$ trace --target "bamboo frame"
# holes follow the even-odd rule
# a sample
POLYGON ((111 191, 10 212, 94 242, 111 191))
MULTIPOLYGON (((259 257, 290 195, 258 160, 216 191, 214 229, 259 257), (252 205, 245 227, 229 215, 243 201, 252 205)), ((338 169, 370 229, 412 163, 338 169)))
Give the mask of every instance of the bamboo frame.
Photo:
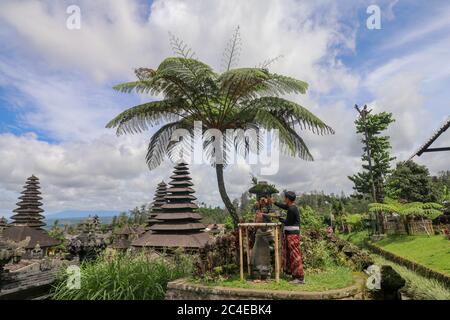
POLYGON ((238 223, 239 231, 239 245, 240 267, 240 277, 241 281, 245 280, 244 274, 243 249, 244 243, 243 236, 243 230, 245 227, 245 242, 247 254, 247 273, 250 274, 251 272, 250 261, 251 253, 250 255, 249 234, 248 227, 275 227, 274 231, 275 245, 275 280, 278 284, 280 280, 281 262, 281 252, 280 248, 281 240, 280 238, 281 234, 281 223, 238 223))
POLYGON ((249 275, 251 272, 251 265, 250 261, 251 257, 251 252, 249 238, 249 231, 248 227, 245 227, 246 235, 246 241, 247 265, 247 271, 249 275))

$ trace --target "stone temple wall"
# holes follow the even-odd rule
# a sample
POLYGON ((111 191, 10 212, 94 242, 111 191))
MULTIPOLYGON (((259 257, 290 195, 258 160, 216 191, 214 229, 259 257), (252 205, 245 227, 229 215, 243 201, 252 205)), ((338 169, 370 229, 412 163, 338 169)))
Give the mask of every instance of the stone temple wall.
POLYGON ((347 288, 337 289, 320 292, 316 292, 272 290, 248 289, 235 288, 215 287, 208 286, 190 282, 186 279, 180 279, 169 283, 166 292, 166 300, 358 300, 365 299, 365 292, 363 288, 365 281, 364 276, 355 276, 355 283, 347 288))
POLYGON ((42 299, 47 297, 52 284, 54 283, 60 270, 66 265, 66 261, 54 260, 50 261, 46 260, 39 260, 22 268, 12 271, 3 273, 1 276, 0 291, 0 300, 17 299, 42 299))

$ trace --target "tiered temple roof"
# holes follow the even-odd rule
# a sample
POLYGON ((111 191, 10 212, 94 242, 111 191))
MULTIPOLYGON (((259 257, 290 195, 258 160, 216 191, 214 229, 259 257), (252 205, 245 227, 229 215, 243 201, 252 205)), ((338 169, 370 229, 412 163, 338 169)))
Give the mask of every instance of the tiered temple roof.
POLYGON ((40 193, 39 179, 33 175, 27 179, 24 189, 21 193, 23 195, 19 197, 19 201, 17 204, 18 208, 12 211, 17 213, 10 218, 14 221, 10 225, 15 226, 26 226, 32 228, 41 229, 42 226, 45 226, 45 223, 43 222, 44 216, 40 214, 45 211, 40 208, 43 204, 39 201, 43 199, 40 197, 41 191, 40 193))
POLYGON ((165 197, 167 193, 167 185, 163 180, 162 182, 158 184, 155 195, 153 199, 151 210, 150 215, 149 213, 148 226, 151 226, 150 227, 156 223, 160 221, 155 219, 155 216, 162 212, 162 208, 161 208, 166 202, 165 197))
POLYGON ((179 163, 175 168, 171 177, 170 186, 165 197, 166 203, 161 206, 162 211, 154 217, 158 222, 150 227, 150 230, 137 240, 133 241, 132 245, 136 247, 169 248, 175 248, 180 247, 188 249, 198 249, 203 247, 210 241, 210 236, 204 230, 205 226, 200 222, 201 216, 195 212, 198 207, 192 201, 197 199, 194 195, 195 191, 191 188, 193 184, 189 175, 188 167, 186 163, 179 163))
POLYGON ((17 204, 18 208, 14 210, 16 214, 11 217, 12 221, 3 232, 3 237, 8 240, 16 242, 19 242, 29 238, 29 242, 25 249, 33 249, 38 243, 41 248, 46 248, 56 246, 61 242, 49 236, 41 227, 46 225, 43 221, 44 216, 40 214, 44 211, 39 207, 42 206, 40 193, 39 179, 33 175, 27 179, 27 180, 19 200, 20 200, 17 204))

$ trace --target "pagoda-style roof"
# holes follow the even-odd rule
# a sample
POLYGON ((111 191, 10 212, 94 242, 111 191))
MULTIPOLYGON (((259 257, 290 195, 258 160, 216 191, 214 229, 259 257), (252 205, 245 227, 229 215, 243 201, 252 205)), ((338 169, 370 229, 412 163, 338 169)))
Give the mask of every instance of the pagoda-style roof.
POLYGON ((210 239, 208 233, 204 232, 205 226, 200 222, 201 216, 195 212, 199 207, 191 201, 197 199, 192 195, 195 191, 189 187, 193 185, 189 176, 189 172, 185 163, 181 163, 176 165, 169 183, 171 187, 167 189, 167 193, 164 199, 167 202, 160 207, 161 211, 157 215, 152 218, 158 221, 158 223, 153 224, 143 236, 132 242, 132 246, 141 247, 168 248, 179 247, 197 249, 202 247, 207 244, 210 239))
POLYGON ((193 219, 195 220, 199 220, 203 217, 199 214, 194 212, 178 212, 176 213, 161 213, 155 216, 154 219, 157 219, 158 222, 164 221, 179 220, 185 220, 185 219, 189 220, 193 219))
POLYGON ((190 194, 186 195, 174 195, 170 194, 172 195, 166 195, 165 199, 168 200, 195 200, 198 199, 194 196, 190 194))
POLYGON ((192 234, 178 234, 158 233, 154 233, 151 231, 149 231, 137 240, 133 241, 132 245, 135 247, 151 247, 156 249, 173 248, 177 248, 179 247, 187 249, 192 249, 197 250, 205 246, 211 239, 210 235, 206 232, 200 232, 192 234))
POLYGON ((17 226, 11 225, 3 230, 3 237, 8 240, 18 242, 25 240, 28 236, 31 239, 25 249, 33 249, 38 243, 41 248, 55 247, 54 246, 60 245, 60 241, 49 236, 46 231, 39 229, 33 228, 26 226, 17 226))
POLYGON ((155 216, 162 211, 161 207, 166 203, 165 197, 167 193, 167 184, 163 181, 158 184, 153 201, 151 205, 152 205, 149 216, 148 217, 147 224, 148 226, 152 226, 153 224, 158 223, 158 220, 154 219, 154 215, 155 216))
POLYGON ((193 186, 193 183, 191 181, 187 180, 172 180, 169 184, 172 186, 176 186, 174 187, 181 186, 193 186))
POLYGON ((175 188, 168 188, 167 191, 170 195, 181 193, 186 194, 191 193, 195 193, 195 190, 189 187, 179 187, 175 188))
POLYGON ((445 132, 450 128, 450 115, 444 122, 440 128, 435 132, 433 134, 428 140, 428 141, 424 144, 410 157, 410 161, 414 156, 421 156, 423 153, 430 152, 450 151, 450 147, 430 148, 433 143, 445 132))
POLYGON ((10 218, 13 220, 10 225, 17 226, 24 226, 39 229, 46 224, 43 222, 44 216, 40 214, 44 212, 44 210, 40 208, 43 204, 39 201, 43 199, 39 195, 42 193, 38 190, 40 189, 39 180, 36 176, 32 175, 32 176, 28 178, 24 186, 24 190, 20 193, 23 195, 19 197, 20 202, 16 202, 18 207, 12 211, 17 213, 10 218))
POLYGON ((192 180, 192 178, 187 174, 182 174, 178 175, 177 174, 170 176, 171 179, 180 180, 192 180))
POLYGON ((164 211, 166 209, 170 210, 177 209, 198 209, 198 207, 196 204, 187 202, 182 202, 178 203, 167 203, 165 204, 161 207, 164 211))
POLYGON ((137 228, 129 225, 125 225, 116 232, 117 235, 127 235, 136 234, 143 230, 140 229, 138 231, 137 228))
POLYGON ((114 249, 127 249, 131 247, 131 242, 133 242, 129 239, 124 238, 120 238, 113 242, 110 247, 114 249))
POLYGON ((205 225, 201 223, 176 223, 172 224, 165 223, 161 224, 157 224, 150 227, 150 230, 155 231, 189 231, 200 230, 205 229, 205 225))

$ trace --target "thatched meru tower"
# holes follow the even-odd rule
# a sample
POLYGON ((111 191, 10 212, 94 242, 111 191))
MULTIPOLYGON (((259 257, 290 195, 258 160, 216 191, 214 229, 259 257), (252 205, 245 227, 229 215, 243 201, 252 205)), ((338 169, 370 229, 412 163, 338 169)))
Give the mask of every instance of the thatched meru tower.
POLYGON ((150 227, 156 223, 160 222, 154 218, 163 211, 161 207, 166 203, 165 197, 167 193, 167 185, 163 180, 162 182, 158 184, 155 195, 153 199, 152 205, 148 220, 148 226, 150 227))
POLYGON ((18 202, 17 204, 18 208, 12 211, 17 213, 11 217, 12 221, 3 231, 3 237, 8 240, 16 242, 20 242, 29 238, 28 244, 24 248, 26 251, 25 257, 29 256, 30 252, 37 246, 41 249, 44 255, 46 255, 49 249, 56 246, 61 242, 49 236, 47 232, 41 228, 41 227, 46 225, 43 221, 44 217, 41 213, 45 211, 39 207, 43 205, 41 202, 39 180, 36 176, 32 175, 27 180, 18 202))
POLYGON ((136 247, 148 247, 156 249, 173 248, 181 247, 190 250, 197 250, 205 246, 210 240, 209 234, 204 231, 205 226, 200 222, 201 216, 194 211, 199 208, 192 201, 197 200, 194 195, 195 191, 191 188, 193 184, 189 175, 188 167, 186 163, 179 163, 175 168, 165 197, 166 203, 161 206, 162 212, 158 214, 153 218, 159 222, 150 227, 150 230, 131 244, 136 247))
POLYGON ((10 218, 14 221, 10 225, 15 226, 26 226, 32 228, 39 229, 46 224, 43 222, 44 216, 40 214, 45 211, 40 208, 43 204, 39 201, 43 199, 40 196, 41 192, 39 191, 40 187, 39 179, 33 175, 27 179, 24 189, 21 193, 23 195, 19 197, 20 202, 17 203, 18 208, 12 211, 17 213, 10 218))

